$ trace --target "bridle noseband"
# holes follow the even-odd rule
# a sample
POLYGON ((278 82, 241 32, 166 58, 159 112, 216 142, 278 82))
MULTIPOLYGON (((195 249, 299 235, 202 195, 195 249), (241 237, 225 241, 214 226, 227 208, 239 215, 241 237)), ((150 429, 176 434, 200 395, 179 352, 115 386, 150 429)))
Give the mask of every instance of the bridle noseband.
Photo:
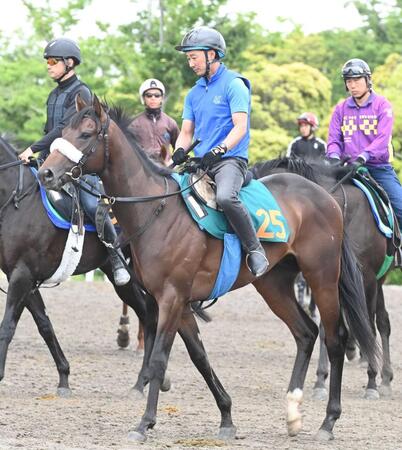
MULTIPOLYGON (((50 151, 52 152, 56 150, 70 160, 76 163, 76 165, 72 167, 70 171, 65 173, 74 181, 77 182, 83 176, 83 167, 87 161, 95 152, 99 142, 104 142, 104 164, 102 169, 98 173, 99 176, 105 171, 110 157, 109 144, 109 138, 108 131, 110 124, 110 118, 109 114, 106 114, 106 120, 101 126, 93 142, 81 151, 64 139, 62 138, 58 138, 51 144, 50 151)), ((98 118, 88 117, 94 120, 98 128, 99 121, 98 118)))

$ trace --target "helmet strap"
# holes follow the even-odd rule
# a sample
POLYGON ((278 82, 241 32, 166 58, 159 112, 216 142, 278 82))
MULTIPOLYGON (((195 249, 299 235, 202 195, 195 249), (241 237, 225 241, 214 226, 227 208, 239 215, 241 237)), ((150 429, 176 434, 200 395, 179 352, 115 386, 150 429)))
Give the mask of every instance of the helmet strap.
MULTIPOLYGON (((208 58, 208 51, 210 50, 204 50, 205 59, 206 63, 206 70, 203 76, 206 79, 207 83, 209 78, 210 73, 211 65, 216 62, 217 62, 221 61, 215 56, 215 58, 213 60, 209 61, 208 58)), ((214 50, 216 55, 217 54, 216 50, 214 50)))
POLYGON ((54 80, 58 83, 61 83, 59 82, 63 81, 63 79, 74 67, 75 66, 69 67, 67 63, 67 59, 65 58, 63 58, 64 66, 64 73, 58 78, 54 80))

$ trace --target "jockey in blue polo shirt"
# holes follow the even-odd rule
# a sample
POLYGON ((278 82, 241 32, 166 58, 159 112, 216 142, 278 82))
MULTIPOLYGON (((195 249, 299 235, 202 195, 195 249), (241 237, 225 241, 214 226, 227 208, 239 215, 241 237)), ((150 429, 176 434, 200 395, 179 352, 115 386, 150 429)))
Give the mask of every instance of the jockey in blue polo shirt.
POLYGON ((204 26, 193 28, 185 35, 180 45, 176 46, 176 50, 184 52, 190 67, 200 78, 187 95, 184 106, 182 128, 176 143, 176 150, 172 157, 175 164, 182 164, 187 158, 184 148, 188 148, 194 139, 200 139, 200 143, 195 149, 195 156, 201 158, 201 167, 209 173, 216 183, 216 200, 239 239, 246 254, 246 263, 250 271, 257 277, 265 273, 269 264, 264 250, 259 241, 247 210, 239 199, 239 192, 245 180, 247 169, 250 132, 251 88, 249 81, 241 75, 226 68, 221 59, 225 56, 226 45, 223 37, 217 30, 204 26))

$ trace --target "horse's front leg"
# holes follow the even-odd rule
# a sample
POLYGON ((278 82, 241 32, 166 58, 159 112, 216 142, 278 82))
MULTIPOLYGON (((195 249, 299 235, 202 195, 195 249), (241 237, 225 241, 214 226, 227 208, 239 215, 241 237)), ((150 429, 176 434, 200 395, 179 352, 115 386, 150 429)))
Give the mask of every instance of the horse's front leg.
POLYGON ((0 326, 0 380, 4 379, 5 365, 9 345, 14 335, 15 331, 17 325, 25 305, 25 300, 33 287, 33 282, 29 270, 24 266, 22 267, 17 267, 12 273, 9 279, 9 281, 6 304, 3 319, 0 326))
POLYGON ((70 371, 69 364, 59 344, 52 325, 46 312, 42 297, 38 290, 37 290, 28 296, 25 303, 33 318, 42 337, 46 343, 51 353, 56 365, 59 375, 59 381, 57 393, 60 397, 67 397, 71 396, 71 391, 68 379, 70 371))
POLYGON ((181 298, 177 298, 177 293, 173 290, 165 289, 163 296, 157 300, 159 309, 156 334, 154 343, 148 366, 149 374, 149 388, 146 409, 139 424, 134 430, 129 432, 128 439, 132 441, 143 442, 146 440, 146 431, 155 426, 159 395, 159 391, 165 376, 168 360, 175 336, 181 320, 185 299, 181 298))
POLYGON ((218 438, 225 440, 234 439, 236 435, 236 428, 233 423, 231 413, 232 400, 225 390, 210 364, 204 347, 201 338, 198 325, 192 312, 188 304, 185 309, 180 326, 178 331, 184 342, 190 357, 193 363, 203 377, 211 391, 215 399, 221 414, 221 420, 218 438))

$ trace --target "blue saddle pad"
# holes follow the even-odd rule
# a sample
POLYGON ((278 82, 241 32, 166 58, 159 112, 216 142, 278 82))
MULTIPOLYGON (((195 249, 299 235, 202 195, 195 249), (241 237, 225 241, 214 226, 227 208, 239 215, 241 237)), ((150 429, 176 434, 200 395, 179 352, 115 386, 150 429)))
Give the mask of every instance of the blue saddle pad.
MULTIPOLYGON (((231 289, 239 274, 242 255, 240 240, 230 229, 229 224, 223 213, 207 206, 199 201, 194 195, 190 188, 181 194, 191 215, 201 229, 219 239, 223 240, 223 253, 214 286, 208 298, 213 299, 223 295, 231 289)), ((289 235, 289 229, 286 219, 283 215, 274 197, 264 184, 256 180, 252 180, 247 186, 241 189, 240 198, 247 208, 250 214, 259 239, 263 241, 280 242, 287 242, 289 235)), ((189 186, 189 174, 175 174, 171 175, 179 185, 181 190, 189 186)))
MULTIPOLYGON (((280 242, 287 242, 289 237, 289 229, 286 218, 283 215, 277 202, 271 193, 264 184, 257 180, 252 180, 249 184, 241 189, 239 197, 248 210, 252 219, 256 232, 257 236, 261 241, 280 242)), ((226 233, 232 233, 229 223, 223 213, 207 206, 199 201, 189 188, 181 194, 191 215, 201 229, 215 237, 223 240, 226 233)), ((189 187, 189 174, 178 174, 174 173, 172 176, 182 189, 189 187)))
MULTIPOLYGON (((47 196, 45 189, 40 185, 40 192, 43 205, 51 222, 58 228, 69 230, 71 227, 71 222, 62 217, 50 202, 47 196)), ((96 232, 96 228, 93 224, 87 223, 84 226, 86 231, 92 232, 96 232)), ((32 171, 37 179, 37 169, 31 168, 32 171)))
POLYGON ((387 218, 389 222, 390 226, 382 221, 376 205, 371 191, 360 181, 354 178, 352 178, 353 183, 363 191, 366 196, 370 206, 376 223, 379 230, 384 236, 388 238, 392 238, 393 234, 394 221, 393 216, 392 210, 389 209, 379 197, 377 197, 381 203, 384 209, 387 213, 387 218))

